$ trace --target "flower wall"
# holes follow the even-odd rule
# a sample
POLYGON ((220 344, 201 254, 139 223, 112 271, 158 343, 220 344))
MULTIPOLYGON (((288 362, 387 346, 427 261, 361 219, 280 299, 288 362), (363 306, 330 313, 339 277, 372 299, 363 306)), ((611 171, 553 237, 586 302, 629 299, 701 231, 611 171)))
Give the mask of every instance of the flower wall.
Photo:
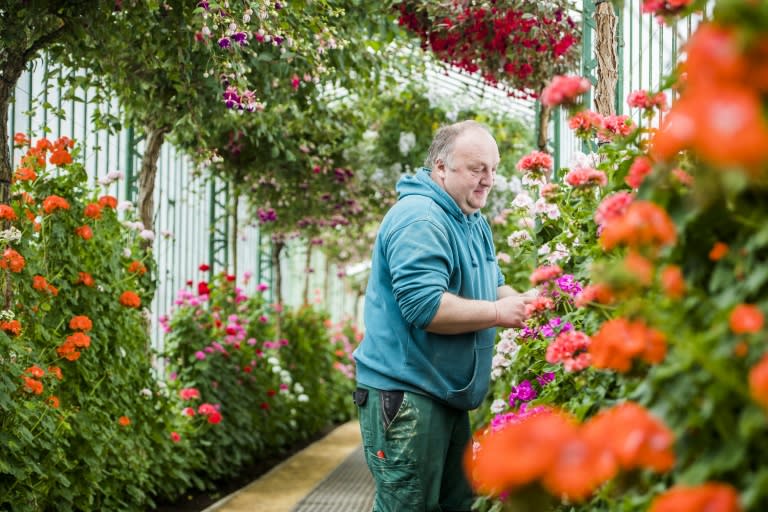
MULTIPOLYGON (((541 298, 530 306, 531 317, 525 329, 502 331, 494 359, 492 396, 476 416, 477 437, 466 458, 468 473, 481 495, 480 510, 588 510, 717 511, 764 510, 768 505, 766 457, 766 354, 764 320, 766 306, 764 194, 768 164, 764 149, 768 143, 764 105, 768 7, 760 3, 717 2, 711 22, 703 23, 683 47, 685 60, 670 77, 671 91, 631 91, 626 102, 643 119, 663 118, 659 129, 633 123, 628 116, 601 116, 579 103, 583 89, 580 77, 560 77, 541 96, 567 110, 573 130, 598 152, 579 156, 570 167, 553 171, 550 155, 533 153, 517 164, 526 188, 497 220, 499 256, 508 277, 517 288, 539 287, 541 298)), ((688 14, 701 3, 656 6, 659 15, 688 14)))
POLYGON ((176 499, 184 492, 212 487, 217 479, 232 477, 246 464, 280 451, 350 417, 348 351, 357 341, 339 332, 351 326, 329 324, 325 313, 309 308, 296 311, 276 311, 265 304, 260 294, 248 297, 235 288, 234 277, 224 275, 184 293, 167 322, 169 342, 166 353, 156 354, 149 339, 146 307, 155 285, 156 271, 151 254, 142 251, 143 233, 136 229, 132 209, 88 186, 79 147, 69 138, 31 141, 19 133, 14 140, 22 155, 16 168, 9 200, 1 205, 0 271, 3 306, 0 325, 0 507, 15 510, 137 510, 176 499), (274 325, 279 315, 284 325, 281 339, 274 339, 274 325))

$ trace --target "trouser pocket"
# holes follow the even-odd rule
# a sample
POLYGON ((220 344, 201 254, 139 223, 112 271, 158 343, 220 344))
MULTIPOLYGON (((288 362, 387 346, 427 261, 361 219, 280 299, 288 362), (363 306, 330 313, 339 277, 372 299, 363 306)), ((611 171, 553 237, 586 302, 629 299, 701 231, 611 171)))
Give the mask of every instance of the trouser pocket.
POLYGON ((403 402, 404 395, 404 391, 380 391, 380 400, 384 430, 386 430, 395 418, 403 402))

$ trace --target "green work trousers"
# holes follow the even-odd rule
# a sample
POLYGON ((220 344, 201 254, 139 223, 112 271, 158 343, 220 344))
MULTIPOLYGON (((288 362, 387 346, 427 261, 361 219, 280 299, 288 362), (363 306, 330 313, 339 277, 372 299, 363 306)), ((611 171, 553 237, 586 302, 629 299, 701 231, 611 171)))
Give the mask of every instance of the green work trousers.
POLYGON ((474 497, 464 474, 462 463, 463 455, 471 437, 468 412, 451 408, 424 395, 408 392, 392 392, 360 387, 355 394, 366 460, 375 482, 376 490, 373 512, 447 512, 470 511, 474 497))

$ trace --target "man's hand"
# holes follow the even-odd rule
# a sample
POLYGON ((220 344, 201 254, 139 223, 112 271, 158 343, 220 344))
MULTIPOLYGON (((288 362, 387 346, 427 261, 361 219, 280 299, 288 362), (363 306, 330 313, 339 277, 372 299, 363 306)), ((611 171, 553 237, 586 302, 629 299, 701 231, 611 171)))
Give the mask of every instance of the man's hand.
POLYGON ((497 314, 497 326, 507 328, 520 328, 524 326, 524 322, 527 318, 526 309, 526 305, 530 303, 538 297, 539 293, 537 289, 530 289, 528 291, 511 295, 498 300, 494 304, 497 314))

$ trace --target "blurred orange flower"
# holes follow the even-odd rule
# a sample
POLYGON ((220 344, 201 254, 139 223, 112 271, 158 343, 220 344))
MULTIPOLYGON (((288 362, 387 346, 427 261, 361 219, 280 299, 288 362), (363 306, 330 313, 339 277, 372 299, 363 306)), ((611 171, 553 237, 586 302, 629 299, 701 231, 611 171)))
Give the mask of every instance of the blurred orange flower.
POLYGON ((762 357, 762 359, 749 371, 749 382, 750 394, 755 401, 767 409, 768 409, 768 353, 762 357))
POLYGON ((758 332, 763 329, 764 321, 764 317, 762 312, 757 306, 750 304, 738 304, 732 311, 729 318, 729 324, 732 331, 737 334, 754 333, 758 332))
POLYGON ((740 512, 742 509, 739 502, 739 496, 735 489, 729 485, 711 482, 694 487, 676 486, 655 498, 651 505, 649 512, 740 512))

